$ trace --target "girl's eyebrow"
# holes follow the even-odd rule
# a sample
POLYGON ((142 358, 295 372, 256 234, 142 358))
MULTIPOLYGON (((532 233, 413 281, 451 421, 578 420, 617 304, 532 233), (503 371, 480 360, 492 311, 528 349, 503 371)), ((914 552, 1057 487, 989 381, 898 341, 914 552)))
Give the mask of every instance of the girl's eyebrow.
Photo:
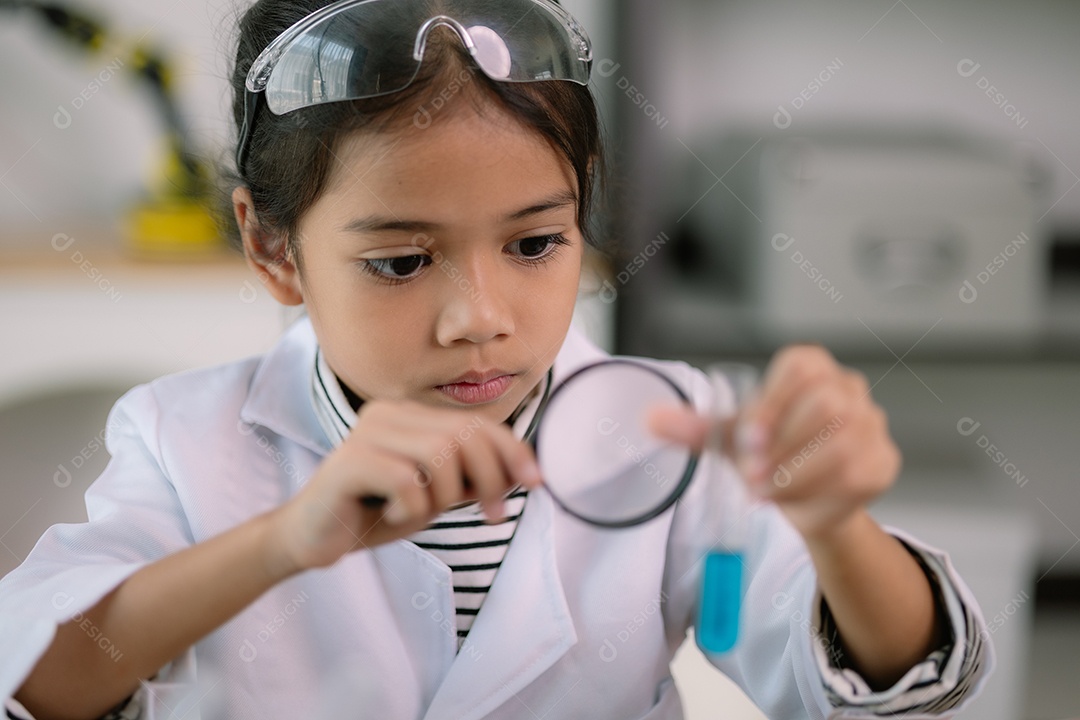
POLYGON ((511 214, 503 218, 503 222, 510 222, 520 220, 538 214, 568 206, 576 206, 577 202, 576 194, 568 190, 564 190, 549 197, 536 204, 511 214))
MULTIPOLYGON (((343 226, 342 231, 347 233, 366 234, 392 231, 407 232, 434 232, 443 228, 440 224, 428 221, 370 216, 353 220, 343 226)), ((518 221, 552 210, 577 205, 577 198, 573 192, 566 190, 552 195, 535 204, 505 216, 502 220, 503 224, 518 221)))

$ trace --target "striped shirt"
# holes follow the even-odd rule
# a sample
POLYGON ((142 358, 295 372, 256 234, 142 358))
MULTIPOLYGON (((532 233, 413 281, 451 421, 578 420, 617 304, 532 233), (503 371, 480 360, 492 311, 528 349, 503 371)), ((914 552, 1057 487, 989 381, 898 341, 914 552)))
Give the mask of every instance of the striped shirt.
POLYGON ((409 540, 434 555, 451 569, 456 611, 456 624, 459 650, 472 626, 506 552, 514 533, 528 493, 523 489, 517 488, 510 492, 505 501, 505 519, 495 524, 487 524, 478 503, 473 503, 444 512, 426 529, 410 536, 409 540))
MULTIPOLYGON (((528 492, 517 485, 504 496, 504 519, 496 523, 488 524, 479 502, 468 502, 451 507, 440 515, 425 529, 409 537, 409 541, 429 552, 450 568, 455 598, 457 643, 460 649, 477 616, 514 535, 528 492)), ((317 350, 311 385, 313 405, 320 423, 335 448, 343 442, 355 424, 362 400, 344 388, 326 362, 321 350, 317 350)), ((506 422, 513 427, 521 414, 535 404, 530 396, 506 422)), ((550 371, 545 383, 551 384, 550 371)))

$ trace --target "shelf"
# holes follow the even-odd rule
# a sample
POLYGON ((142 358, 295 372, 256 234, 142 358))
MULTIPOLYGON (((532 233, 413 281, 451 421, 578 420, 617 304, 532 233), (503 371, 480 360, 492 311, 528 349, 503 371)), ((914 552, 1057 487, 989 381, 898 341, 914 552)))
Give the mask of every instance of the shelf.
POLYGON ((0 327, 15 351, 0 355, 0 404, 36 394, 58 392, 73 386, 132 385, 172 372, 234 360, 269 349, 291 317, 264 288, 239 256, 227 254, 183 262, 154 262, 130 258, 101 245, 77 242, 61 251, 0 253, 0 303, 5 309, 0 327))

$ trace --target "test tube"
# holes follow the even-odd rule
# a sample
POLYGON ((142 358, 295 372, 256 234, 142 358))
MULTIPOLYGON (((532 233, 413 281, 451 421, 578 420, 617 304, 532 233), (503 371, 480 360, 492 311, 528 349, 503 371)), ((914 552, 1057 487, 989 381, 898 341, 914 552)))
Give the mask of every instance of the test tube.
MULTIPOLYGON (((718 514, 719 523, 716 527, 719 537, 709 538, 711 546, 706 554, 698 608, 697 641, 702 650, 718 654, 730 651, 738 642, 742 599, 744 588, 744 562, 748 531, 747 520, 752 501, 742 479, 727 471, 717 478, 710 478, 706 502, 710 503, 711 512, 718 514)), ((722 433, 721 451, 735 464, 735 443, 739 430, 735 423, 738 413, 752 397, 757 385, 759 374, 754 366, 741 363, 716 363, 706 367, 713 389, 713 417, 728 429, 722 433)))

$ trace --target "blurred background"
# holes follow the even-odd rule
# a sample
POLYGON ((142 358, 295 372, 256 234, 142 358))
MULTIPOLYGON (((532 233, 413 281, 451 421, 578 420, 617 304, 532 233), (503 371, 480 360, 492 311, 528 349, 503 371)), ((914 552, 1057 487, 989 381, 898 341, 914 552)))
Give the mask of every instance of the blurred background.
MULTIPOLYGON (((1001 1, 831 0, 815 3, 737 0, 565 0, 595 41, 594 90, 604 110, 615 180, 601 234, 619 249, 584 282, 577 322, 601 344, 617 352, 708 362, 731 358, 765 366, 774 351, 792 342, 822 342, 843 362, 866 372, 906 458, 898 487, 872 509, 878 517, 946 550, 979 599, 998 653, 998 671, 966 718, 1046 720, 1080 716, 1080 653, 1080 494, 1077 483, 1080 383, 1080 95, 1079 4, 1065 0, 1001 1)), ((0 357, 0 575, 16 567, 48 524, 85 518, 81 493, 108 462, 103 443, 107 410, 124 390, 158 375, 265 351, 294 316, 279 309, 240 260, 224 250, 206 222, 213 164, 232 155, 228 71, 235 21, 246 4, 211 0, 83 0, 44 11, 36 3, 0 1, 0 56, 8 70, 0 81, 0 295, 6 351, 0 357)), ((676 663, 689 717, 761 717, 688 646, 676 663)))

